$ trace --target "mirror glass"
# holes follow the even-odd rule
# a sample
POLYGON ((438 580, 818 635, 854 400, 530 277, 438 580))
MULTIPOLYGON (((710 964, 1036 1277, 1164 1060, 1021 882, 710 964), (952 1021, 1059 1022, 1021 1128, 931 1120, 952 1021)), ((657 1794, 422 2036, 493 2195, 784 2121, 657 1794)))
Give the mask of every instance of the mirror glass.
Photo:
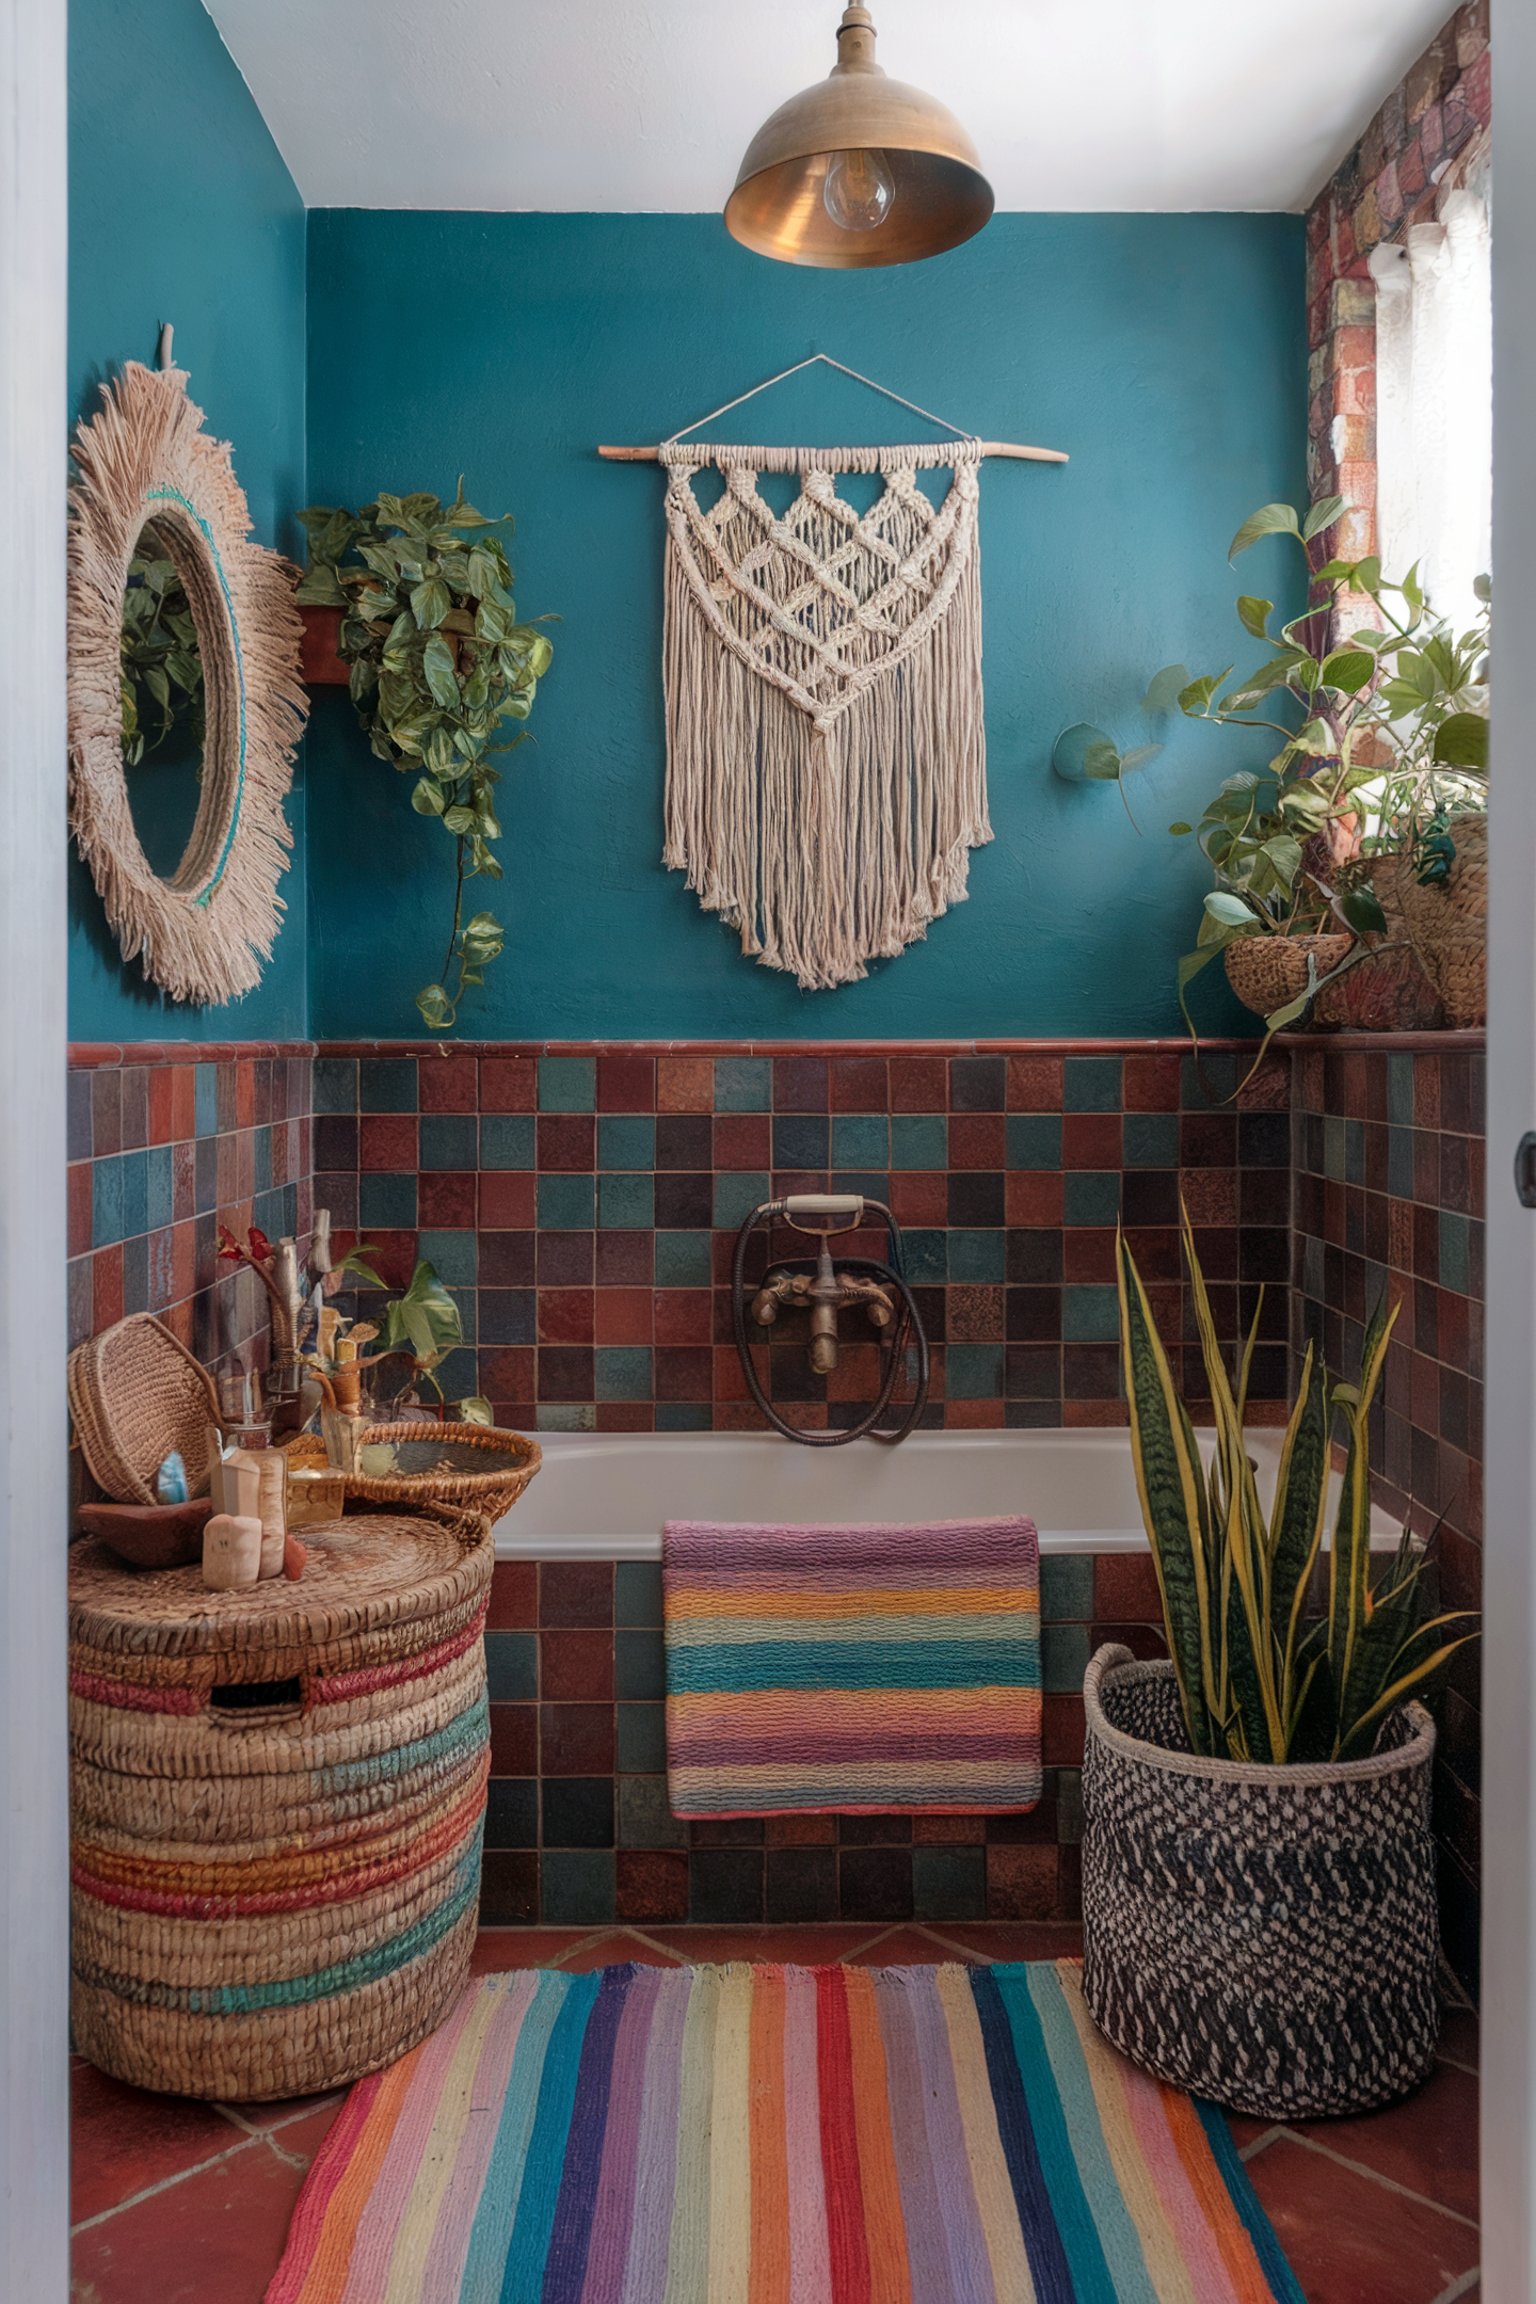
POLYGON ((135 829, 152 870, 160 878, 174 879, 189 845, 201 800, 205 724, 203 671, 191 607, 165 532, 151 520, 139 532, 121 608, 122 753, 135 829))

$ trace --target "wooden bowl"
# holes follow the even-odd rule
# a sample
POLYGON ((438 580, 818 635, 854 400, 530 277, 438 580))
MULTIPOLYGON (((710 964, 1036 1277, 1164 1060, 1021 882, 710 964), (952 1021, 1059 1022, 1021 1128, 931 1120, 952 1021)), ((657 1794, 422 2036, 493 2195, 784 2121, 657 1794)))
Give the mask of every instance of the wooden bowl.
POLYGON ((122 1561, 138 1569, 164 1569, 194 1564, 201 1560, 204 1528, 213 1511, 211 1498, 205 1497, 182 1504, 128 1505, 113 1503, 84 1504, 78 1509, 82 1530, 102 1540, 122 1561))

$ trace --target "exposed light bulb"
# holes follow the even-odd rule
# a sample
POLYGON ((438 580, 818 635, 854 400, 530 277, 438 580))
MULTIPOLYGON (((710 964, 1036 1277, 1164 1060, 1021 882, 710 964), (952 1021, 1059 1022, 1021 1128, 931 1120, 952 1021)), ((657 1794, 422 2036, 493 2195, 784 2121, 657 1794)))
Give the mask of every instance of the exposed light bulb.
POLYGON ((825 179, 823 199, 828 216, 839 228, 856 232, 872 231, 885 222, 895 199, 895 185, 884 152, 877 149, 854 149, 832 153, 825 179))

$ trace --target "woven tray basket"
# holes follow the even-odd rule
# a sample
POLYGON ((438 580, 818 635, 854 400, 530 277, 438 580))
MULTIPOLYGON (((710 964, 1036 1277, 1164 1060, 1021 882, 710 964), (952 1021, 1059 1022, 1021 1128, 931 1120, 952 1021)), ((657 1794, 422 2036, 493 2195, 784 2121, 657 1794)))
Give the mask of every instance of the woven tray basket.
POLYGON ((1347 972, 1318 993, 1312 1021, 1317 1026, 1373 1031, 1417 1031, 1443 1028, 1446 1019, 1443 1003, 1412 944, 1404 911, 1402 890, 1410 877, 1406 859, 1398 853, 1373 858, 1366 876, 1381 906, 1386 923, 1385 945, 1355 962, 1347 972))
POLYGON ((1230 986, 1243 1005, 1256 1015, 1267 1016, 1301 995, 1307 983, 1307 957, 1312 955, 1319 978, 1340 964, 1355 941, 1348 933, 1303 937, 1259 935, 1241 937, 1226 947, 1223 961, 1230 986))
POLYGON ((192 1497, 206 1494, 209 1484, 209 1427, 218 1421, 218 1398, 212 1379, 167 1327, 149 1314, 133 1315, 80 1344, 68 1359, 68 1398, 76 1436, 89 1471, 107 1498, 116 1502, 152 1506, 157 1500, 153 1483, 159 1467, 173 1450, 183 1455, 192 1497))
POLYGON ((1359 2113, 1395 2100, 1431 2070, 1438 2031, 1436 1871, 1429 1825, 1434 1726, 1421 1705, 1407 1704, 1384 1732, 1391 1747, 1366 1760, 1311 1766, 1254 1766, 1189 1755, 1171 1663, 1136 1663, 1126 1648, 1106 1646, 1086 1672, 1083 1871, 1085 1999, 1101 2030, 1128 2057, 1165 2080, 1254 2118, 1275 2121, 1359 2113))
POLYGON ((232 1592, 207 1592, 195 1567, 144 1579, 125 1574, 98 1542, 76 1546, 71 1562, 72 2019, 78 2049, 113 2075, 145 2088, 232 2101, 280 2098, 336 2087, 396 2059, 438 2024, 463 1986, 475 1933, 489 1746, 483 1636, 494 1552, 484 1520, 361 1515, 308 1532, 305 1577, 232 1592))
POLYGON ((360 1446, 391 1445, 396 1449, 397 1471, 380 1478, 355 1472, 347 1476, 348 1495, 374 1504, 411 1508, 423 1499, 480 1512, 493 1523, 512 1507, 542 1465, 539 1443, 520 1434, 470 1422, 408 1423, 369 1425, 362 1434, 360 1446))

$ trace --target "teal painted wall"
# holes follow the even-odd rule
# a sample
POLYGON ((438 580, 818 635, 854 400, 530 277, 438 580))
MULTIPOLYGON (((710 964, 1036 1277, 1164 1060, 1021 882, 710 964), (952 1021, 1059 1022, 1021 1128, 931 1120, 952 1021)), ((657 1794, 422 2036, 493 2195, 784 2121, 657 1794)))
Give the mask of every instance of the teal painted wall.
MULTIPOLYGON (((201 0, 70 0, 69 345, 71 420, 95 409, 100 383, 130 357, 153 365, 160 321, 175 325, 175 352, 214 434, 231 441, 259 540, 292 551, 300 541, 293 514, 305 500, 305 216, 296 188, 201 0)), ((71 868, 70 1023, 76 1040, 168 1038, 247 1039, 302 1035, 307 1018, 303 841, 282 886, 288 912, 263 983, 241 1002, 208 1010, 169 1002, 120 958, 88 875, 75 859, 71 868)), ((288 817, 302 837, 302 792, 296 783, 288 817)))
MULTIPOLYGON (((507 954, 460 1013, 466 1035, 795 1037, 1153 1033, 1179 1030, 1172 969, 1198 918, 1199 860, 1165 833, 1245 758, 1240 740, 1181 723, 1125 808, 1115 788, 1066 786, 1049 769, 1054 735, 1083 716, 1139 742, 1137 699, 1150 672, 1173 658, 1216 670, 1246 646, 1231 611, 1235 592, 1284 582, 1278 546, 1259 548, 1236 583, 1224 547, 1249 509, 1303 489, 1305 401, 1302 223, 1290 217, 1002 215, 966 249, 913 268, 852 275, 779 267, 738 250, 712 216, 523 216, 329 211, 310 215, 308 472, 315 501, 359 503, 381 488, 450 490, 459 471, 482 510, 514 512, 521 611, 558 613, 557 660, 503 790, 507 954), (972 859, 971 898, 863 984, 816 995, 742 958, 730 934, 659 863, 663 774, 660 668, 662 496, 655 470, 601 464, 597 441, 652 441, 814 348, 834 353, 976 432, 1068 448, 1066 469, 995 463, 984 472, 982 535, 991 802, 997 839, 972 859)), ((342 694, 321 697, 309 739, 311 1029, 317 1037, 419 1035, 412 994, 436 966, 450 894, 449 844, 408 811, 407 783, 371 757, 342 694)), ((902 439, 915 422, 831 373, 816 372, 717 427, 715 436, 777 440, 902 439)), ((1240 1014, 1207 979, 1212 1027, 1240 1014)))

